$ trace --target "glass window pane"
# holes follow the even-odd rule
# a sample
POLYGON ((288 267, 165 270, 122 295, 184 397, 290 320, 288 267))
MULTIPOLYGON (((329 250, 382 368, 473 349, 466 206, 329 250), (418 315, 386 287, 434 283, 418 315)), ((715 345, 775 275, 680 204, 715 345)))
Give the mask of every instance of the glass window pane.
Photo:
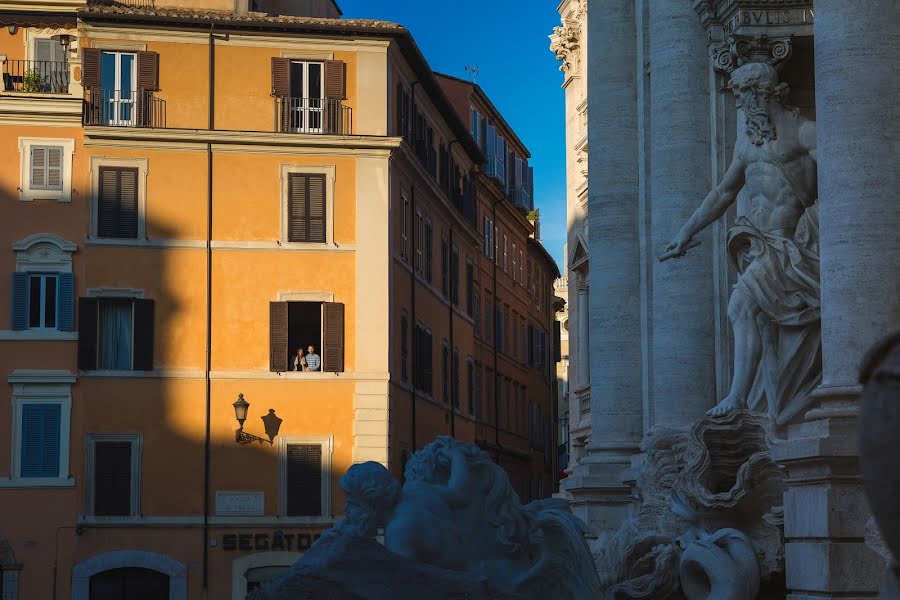
POLYGON ((290 94, 292 98, 303 98, 304 96, 303 89, 304 75, 303 71, 304 63, 297 61, 292 61, 290 64, 290 94))
POLYGON ((131 370, 132 334, 132 301, 128 299, 104 299, 100 301, 99 312, 98 369, 131 370))
POLYGON ((101 56, 101 88, 104 90, 112 90, 116 89, 116 53, 110 52, 103 52, 101 56))
POLYGON ((41 296, 42 278, 39 276, 30 276, 29 281, 29 327, 33 328, 37 328, 41 327, 41 296))
POLYGON ((129 91, 134 90, 133 72, 135 57, 133 54, 120 54, 120 61, 121 64, 120 69, 119 85, 117 89, 125 91, 129 91))
POLYGON ((322 98, 322 71, 323 67, 321 63, 309 63, 308 80, 309 78, 308 89, 308 98, 322 98))
POLYGON ((45 276, 45 291, 44 314, 44 327, 49 328, 56 328, 56 303, 57 281, 56 276, 45 276))

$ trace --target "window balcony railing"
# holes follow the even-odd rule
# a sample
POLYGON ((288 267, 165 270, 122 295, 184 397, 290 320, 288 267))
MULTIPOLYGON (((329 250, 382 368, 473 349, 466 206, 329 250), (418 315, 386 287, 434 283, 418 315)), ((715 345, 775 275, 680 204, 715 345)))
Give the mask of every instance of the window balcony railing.
POLYGON ((487 176, 495 179, 503 185, 505 184, 505 180, 506 174, 505 169, 505 165, 501 157, 497 155, 488 155, 485 165, 485 173, 487 176))
POLYGON ((510 189, 510 199, 513 203, 515 205, 527 211, 532 211, 534 208, 531 196, 528 190, 525 187, 522 186, 510 189))
POLYGON ((3 79, 3 90, 16 92, 62 94, 68 93, 69 77, 69 64, 64 61, 10 60, 6 60, 4 64, 3 79))
POLYGON ((343 105, 341 99, 319 98, 275 97, 275 131, 282 133, 291 133, 333 135, 349 135, 352 129, 351 116, 351 108, 343 105))
POLYGON ((83 125, 132 127, 165 128, 166 124, 166 105, 165 101, 154 96, 154 92, 141 90, 87 90, 84 104, 83 125))

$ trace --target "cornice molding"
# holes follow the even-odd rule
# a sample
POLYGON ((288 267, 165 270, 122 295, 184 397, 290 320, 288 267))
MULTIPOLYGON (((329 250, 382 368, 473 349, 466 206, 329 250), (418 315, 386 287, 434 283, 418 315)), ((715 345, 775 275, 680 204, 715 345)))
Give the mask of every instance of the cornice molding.
POLYGON ((80 127, 82 119, 82 101, 81 97, 57 96, 49 99, 36 94, 0 95, 0 125, 57 126, 69 126, 80 127))

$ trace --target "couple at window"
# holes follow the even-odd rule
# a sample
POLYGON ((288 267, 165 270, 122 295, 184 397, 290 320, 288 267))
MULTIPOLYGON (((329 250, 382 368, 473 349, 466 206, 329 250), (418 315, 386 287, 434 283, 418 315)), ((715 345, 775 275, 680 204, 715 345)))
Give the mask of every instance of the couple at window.
POLYGON ((293 362, 293 371, 307 371, 316 372, 321 370, 321 359, 319 355, 315 353, 315 347, 312 345, 309 345, 305 353, 303 347, 298 347, 293 362))

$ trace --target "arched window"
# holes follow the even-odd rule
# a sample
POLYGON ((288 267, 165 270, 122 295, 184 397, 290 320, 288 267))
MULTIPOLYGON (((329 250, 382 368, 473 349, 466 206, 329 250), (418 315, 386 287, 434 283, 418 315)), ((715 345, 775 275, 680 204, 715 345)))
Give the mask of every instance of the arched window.
POLYGON ((90 591, 89 600, 169 600, 169 593, 170 579, 168 575, 151 569, 132 567, 125 567, 103 571, 90 577, 89 585, 90 591))
POLYGON ((17 563, 11 547, 5 538, 0 537, 0 599, 5 600, 18 600, 18 578, 21 565, 17 563))
POLYGON ((114 551, 96 555, 74 566, 72 576, 72 600, 187 600, 187 569, 185 565, 165 555, 141 551, 114 551))

